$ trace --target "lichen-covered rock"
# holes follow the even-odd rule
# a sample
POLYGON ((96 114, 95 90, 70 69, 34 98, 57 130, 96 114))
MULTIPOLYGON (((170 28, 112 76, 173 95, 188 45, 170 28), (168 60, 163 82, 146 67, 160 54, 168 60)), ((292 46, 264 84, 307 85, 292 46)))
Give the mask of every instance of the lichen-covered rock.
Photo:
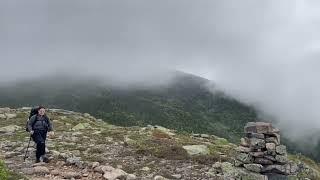
POLYGON ((233 179, 250 180, 268 180, 266 176, 258 173, 251 172, 243 168, 240 168, 232 166, 232 164, 227 162, 223 162, 225 163, 222 163, 221 167, 224 179, 233 179))
POLYGON ((87 129, 91 127, 89 123, 80 123, 78 124, 71 129, 75 131, 80 130, 87 129))
POLYGON ((270 160, 265 158, 255 158, 254 161, 255 163, 265 165, 270 165, 274 163, 270 160))
POLYGON ((124 179, 126 179, 127 175, 127 173, 120 169, 113 169, 115 170, 105 172, 103 176, 104 179, 109 180, 124 179))
POLYGON ((247 133, 246 137, 247 136, 249 138, 254 138, 263 139, 264 140, 265 139, 265 135, 264 134, 256 133, 247 133))
POLYGON ((268 154, 274 154, 276 151, 276 144, 272 143, 266 143, 266 147, 268 154))
POLYGON ((288 161, 287 156, 283 155, 285 156, 281 155, 276 155, 276 157, 275 158, 278 163, 282 164, 286 164, 288 161))
POLYGON ((0 133, 13 133, 14 132, 22 129, 22 127, 15 125, 7 125, 9 126, 1 127, 0 129, 0 133))
POLYGON ((244 164, 244 167, 248 170, 253 172, 260 173, 263 167, 261 164, 244 164))
POLYGON ((207 146, 205 145, 186 145, 188 146, 183 146, 183 147, 187 152, 188 154, 192 156, 197 155, 207 155, 209 154, 209 150, 207 146))
POLYGON ((268 133, 272 132, 273 129, 271 123, 259 122, 251 122, 247 123, 247 124, 244 129, 245 129, 245 133, 258 133, 262 134, 264 133, 268 133))
POLYGON ((37 166, 33 168, 33 173, 36 174, 41 174, 46 175, 44 174, 49 174, 50 172, 48 168, 44 166, 37 166))
POLYGON ((250 147, 254 148, 255 149, 261 149, 266 147, 266 144, 264 140, 262 139, 255 138, 251 138, 250 141, 250 147))
POLYGON ((69 171, 71 172, 65 172, 60 174, 66 179, 72 179, 73 178, 78 179, 82 177, 81 173, 77 172, 69 171))
POLYGON ((286 148, 286 146, 282 145, 278 145, 280 146, 276 146, 276 153, 281 155, 285 155, 287 153, 286 148))
POLYGON ((248 164, 253 162, 253 157, 251 155, 244 153, 238 153, 236 157, 236 159, 244 163, 248 164))

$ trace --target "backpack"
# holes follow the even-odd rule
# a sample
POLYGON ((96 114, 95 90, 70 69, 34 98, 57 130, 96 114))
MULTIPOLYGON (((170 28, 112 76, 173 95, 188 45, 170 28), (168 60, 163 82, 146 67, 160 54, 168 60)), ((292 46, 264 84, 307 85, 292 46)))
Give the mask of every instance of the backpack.
MULTIPOLYGON (((37 115, 38 115, 38 113, 39 107, 33 107, 30 112, 29 117, 26 124, 25 130, 28 132, 29 132, 28 126, 28 122, 31 118, 32 116, 37 115)), ((32 126, 32 128, 38 119, 37 117, 36 119, 33 123, 32 126)), ((46 121, 48 121, 48 117, 46 115, 46 121)))

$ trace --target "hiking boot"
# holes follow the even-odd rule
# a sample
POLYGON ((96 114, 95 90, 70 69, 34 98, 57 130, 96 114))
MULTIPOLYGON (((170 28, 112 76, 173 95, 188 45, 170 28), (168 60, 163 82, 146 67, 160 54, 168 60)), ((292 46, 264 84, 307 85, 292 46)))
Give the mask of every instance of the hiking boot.
POLYGON ((41 155, 42 162, 48 163, 49 161, 49 160, 44 154, 42 157, 41 155))
POLYGON ((38 157, 35 162, 36 163, 40 163, 40 159, 38 157))

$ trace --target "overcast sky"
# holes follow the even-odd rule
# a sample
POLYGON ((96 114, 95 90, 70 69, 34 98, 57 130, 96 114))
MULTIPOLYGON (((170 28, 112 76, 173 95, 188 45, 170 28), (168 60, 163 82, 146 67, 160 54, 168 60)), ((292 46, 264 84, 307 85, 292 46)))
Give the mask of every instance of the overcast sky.
POLYGON ((291 130, 293 135, 312 132, 320 127, 320 86, 318 78, 320 74, 320 24, 319 1, 270 0, 266 1, 228 0, 119 0, 98 1, 92 0, 17 1, 13 0, 0 0, 0 81, 12 80, 26 76, 30 77, 60 71, 91 73, 103 75, 108 74, 121 81, 130 82, 143 79, 152 80, 165 76, 164 69, 176 69, 192 73, 213 80, 219 87, 229 94, 244 102, 255 105, 258 109, 280 121, 278 125, 285 131, 291 130))

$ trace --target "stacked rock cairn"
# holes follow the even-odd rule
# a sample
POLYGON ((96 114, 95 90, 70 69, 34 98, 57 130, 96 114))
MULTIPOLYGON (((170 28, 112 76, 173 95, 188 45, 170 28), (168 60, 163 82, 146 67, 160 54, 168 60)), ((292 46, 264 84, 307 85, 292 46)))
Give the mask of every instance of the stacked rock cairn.
POLYGON ((245 135, 247 137, 241 138, 240 146, 237 149, 237 154, 235 162, 235 166, 247 168, 246 169, 253 172, 265 174, 269 173, 287 175, 294 174, 298 166, 288 161, 287 155, 286 146, 280 144, 280 134, 279 129, 272 127, 272 123, 258 122, 248 122, 244 129, 245 135))

